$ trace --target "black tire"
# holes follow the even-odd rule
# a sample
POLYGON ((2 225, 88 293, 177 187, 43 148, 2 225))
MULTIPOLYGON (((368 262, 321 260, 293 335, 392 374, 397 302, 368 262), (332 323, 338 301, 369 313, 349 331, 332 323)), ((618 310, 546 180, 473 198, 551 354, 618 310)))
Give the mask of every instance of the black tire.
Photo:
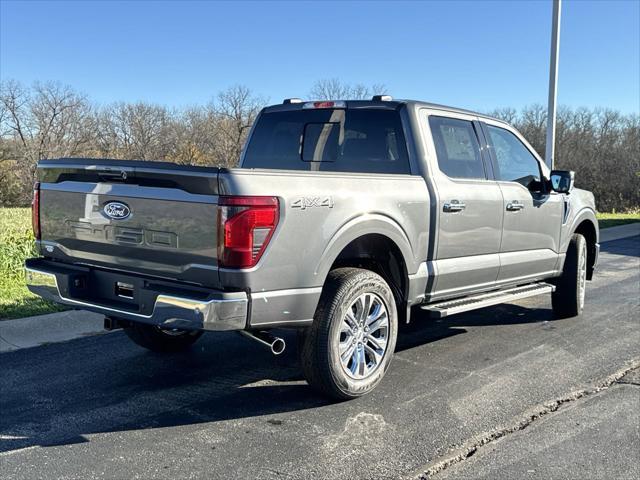
POLYGON ((128 337, 138 345, 152 351, 162 353, 180 352, 188 349, 199 339, 203 332, 201 331, 180 330, 176 329, 172 330, 165 330, 156 326, 133 322, 128 326, 123 329, 128 337))
POLYGON ((576 316, 581 314, 584 307, 584 302, 586 282, 587 262, 587 246, 585 238, 580 234, 573 234, 567 251, 562 275, 554 281, 556 289, 552 296, 552 306, 554 314, 556 318, 567 318, 576 316))
POLYGON ((316 390, 332 398, 341 400, 359 397, 373 390, 382 379, 391 362, 397 338, 397 311, 392 291, 382 277, 370 271, 353 268, 341 268, 329 272, 312 324, 300 338, 300 356, 303 373, 310 385, 316 390), (340 352, 341 346, 345 346, 343 362, 340 352), (352 326, 355 319, 355 325, 350 329, 345 327, 350 321, 352 326), (374 352, 382 352, 378 357, 374 352), (382 347, 385 340, 386 347, 382 347))

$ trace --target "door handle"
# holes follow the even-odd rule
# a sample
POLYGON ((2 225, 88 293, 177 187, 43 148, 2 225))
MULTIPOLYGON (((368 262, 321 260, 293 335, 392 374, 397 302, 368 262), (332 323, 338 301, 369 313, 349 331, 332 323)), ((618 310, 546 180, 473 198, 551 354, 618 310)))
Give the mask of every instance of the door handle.
POLYGON ((467 206, 463 203, 457 200, 453 200, 450 202, 448 202, 443 205, 443 211, 446 212, 458 212, 463 211, 466 207, 467 206))
POLYGON ((513 201, 509 203, 508 203, 506 207, 507 212, 508 211, 518 211, 523 209, 524 208, 524 204, 517 201, 513 201))

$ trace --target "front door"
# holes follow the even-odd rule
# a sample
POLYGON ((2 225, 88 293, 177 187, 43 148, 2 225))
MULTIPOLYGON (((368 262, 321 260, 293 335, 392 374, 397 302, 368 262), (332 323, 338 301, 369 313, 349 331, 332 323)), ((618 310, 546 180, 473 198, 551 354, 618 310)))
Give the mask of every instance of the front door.
POLYGON ((428 116, 432 145, 431 151, 436 152, 436 161, 430 161, 434 183, 437 187, 438 209, 437 245, 431 267, 434 280, 427 293, 429 300, 463 295, 472 291, 489 288, 495 284, 499 270, 499 254, 502 225, 503 196, 497 182, 489 178, 488 170, 481 147, 481 128, 475 117, 463 115, 445 116, 434 114, 428 116))
POLYGON ((514 132, 502 125, 485 123, 484 127, 491 155, 494 174, 503 195, 503 230, 500 253, 500 270, 497 283, 517 283, 552 275, 555 271, 558 258, 560 232, 564 207, 563 195, 549 192, 542 181, 541 162, 529 149, 514 132))

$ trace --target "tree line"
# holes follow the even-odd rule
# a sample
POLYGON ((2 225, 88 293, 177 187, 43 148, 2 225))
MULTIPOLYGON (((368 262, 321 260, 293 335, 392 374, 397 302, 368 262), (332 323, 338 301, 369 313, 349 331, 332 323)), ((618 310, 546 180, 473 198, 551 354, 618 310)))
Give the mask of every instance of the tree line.
MULTIPOLYGON (((206 104, 177 109, 146 102, 97 105, 86 96, 67 86, 57 83, 38 83, 28 86, 10 80, 0 83, 0 206, 24 206, 30 202, 37 161, 41 159, 78 156, 83 157, 169 161, 182 164, 232 167, 236 164, 249 131, 257 115, 268 100, 243 86, 233 86, 217 94, 206 104)), ((599 210, 603 211, 635 209, 640 208, 640 117, 607 109, 593 108, 572 109, 564 107, 559 110, 557 119, 556 168, 575 170, 577 185, 594 192, 599 210)), ((516 126, 539 153, 544 154, 546 119, 546 109, 534 104, 521 110, 501 109, 489 113, 516 126)), ((326 99, 360 99, 387 92, 384 85, 346 85, 335 79, 317 81, 309 92, 309 98, 326 99)))

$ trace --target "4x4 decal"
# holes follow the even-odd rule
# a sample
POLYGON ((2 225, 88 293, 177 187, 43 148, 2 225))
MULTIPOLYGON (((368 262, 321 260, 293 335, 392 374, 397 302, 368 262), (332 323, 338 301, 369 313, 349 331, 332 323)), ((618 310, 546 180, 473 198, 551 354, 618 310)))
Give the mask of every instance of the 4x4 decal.
POLYGON ((333 200, 331 196, 319 196, 315 197, 300 197, 294 198, 291 204, 291 208, 299 208, 302 210, 306 210, 307 208, 322 207, 333 208, 334 204, 333 200))

